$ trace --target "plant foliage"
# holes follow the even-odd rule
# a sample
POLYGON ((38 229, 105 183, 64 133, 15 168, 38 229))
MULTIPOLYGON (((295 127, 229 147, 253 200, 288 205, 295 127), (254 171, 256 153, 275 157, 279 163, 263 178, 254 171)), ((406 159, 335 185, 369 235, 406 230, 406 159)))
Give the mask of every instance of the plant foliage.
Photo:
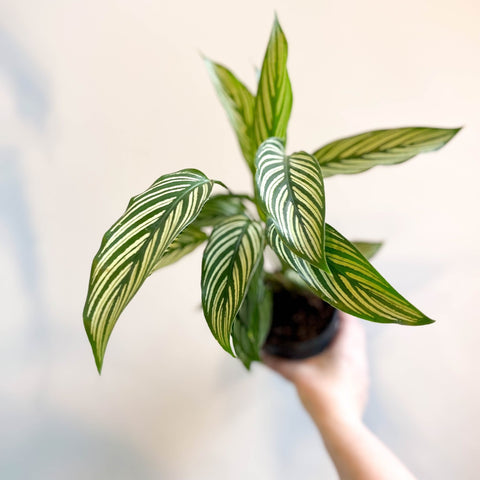
POLYGON ((264 243, 264 233, 261 223, 242 215, 238 215, 227 219, 214 228, 209 239, 203 256, 202 269, 202 304, 207 322, 214 336, 226 351, 233 354, 230 344, 231 329, 235 318, 245 296, 252 277, 263 255, 264 243))
POLYGON ((148 276, 157 270, 173 264, 205 242, 202 265, 201 292, 203 311, 210 330, 223 349, 240 359, 247 368, 260 358, 260 351, 270 328, 272 307, 272 293, 265 281, 264 252, 267 242, 277 257, 282 275, 313 292, 336 308, 370 321, 417 325, 433 322, 404 298, 380 275, 367 259, 373 256, 382 244, 377 242, 351 242, 327 223, 324 178, 339 174, 361 173, 378 165, 391 165, 401 163, 419 154, 439 149, 451 140, 460 129, 412 127, 372 131, 330 142, 311 154, 306 152, 286 153, 287 130, 293 99, 287 67, 288 43, 276 17, 254 93, 227 68, 206 58, 205 63, 217 93, 235 133, 241 151, 252 176, 254 191, 252 196, 230 192, 212 195, 213 184, 224 185, 208 178, 199 170, 187 169, 162 176, 149 188, 131 200, 125 212, 106 233, 93 262, 83 318, 99 372, 102 367, 107 342, 118 318, 148 276))

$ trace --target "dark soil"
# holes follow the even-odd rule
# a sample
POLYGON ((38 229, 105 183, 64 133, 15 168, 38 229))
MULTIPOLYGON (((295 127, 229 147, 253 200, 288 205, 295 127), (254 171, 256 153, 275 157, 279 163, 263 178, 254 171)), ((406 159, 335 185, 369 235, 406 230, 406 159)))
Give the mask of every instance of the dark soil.
POLYGON ((269 281, 270 286, 273 291, 273 304, 272 325, 265 344, 276 345, 282 345, 288 343, 302 342, 316 337, 325 329, 334 313, 335 309, 330 305, 312 293, 304 290, 294 289, 288 289, 280 283, 269 281))

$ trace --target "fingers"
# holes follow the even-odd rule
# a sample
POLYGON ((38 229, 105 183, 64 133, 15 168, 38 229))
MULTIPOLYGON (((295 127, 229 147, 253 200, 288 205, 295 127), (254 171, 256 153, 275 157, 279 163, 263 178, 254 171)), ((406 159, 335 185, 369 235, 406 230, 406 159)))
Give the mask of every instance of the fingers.
POLYGON ((290 360, 277 357, 262 352, 261 356, 262 362, 270 368, 278 373, 288 380, 294 381, 294 377, 295 373, 297 367, 300 362, 295 360, 290 360))
POLYGON ((262 362, 270 368, 275 371, 283 375, 283 371, 284 371, 286 367, 282 364, 286 361, 284 360, 283 360, 278 357, 273 356, 266 353, 262 352, 261 357, 262 362))

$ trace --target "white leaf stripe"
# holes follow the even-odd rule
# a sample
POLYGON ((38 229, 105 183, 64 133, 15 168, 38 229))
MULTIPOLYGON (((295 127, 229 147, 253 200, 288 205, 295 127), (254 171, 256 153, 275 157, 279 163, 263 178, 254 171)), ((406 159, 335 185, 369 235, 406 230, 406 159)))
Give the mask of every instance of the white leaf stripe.
POLYGON ((321 164, 324 177, 340 174, 348 174, 359 173, 378 165, 388 165, 397 164, 408 160, 418 154, 437 150, 446 144, 461 129, 450 129, 423 127, 407 127, 372 131, 334 141, 317 150, 313 155, 321 164))
POLYGON ((230 338, 233 322, 245 296, 246 292, 255 269, 262 257, 264 245, 264 235, 262 225, 258 222, 254 221, 243 215, 238 215, 227 219, 213 229, 204 252, 202 264, 202 304, 206 320, 214 336, 226 351, 233 354, 230 344, 230 338))
POLYGON ((331 272, 329 274, 312 265, 292 252, 282 240, 276 230, 273 222, 269 219, 267 223, 267 233, 268 241, 279 258, 300 275, 306 283, 316 294, 336 308, 361 318, 377 322, 394 323, 409 325, 420 325, 433 322, 404 298, 382 277, 351 243, 332 227, 327 224, 326 229, 326 253, 331 272))
POLYGON ((273 220, 280 235, 292 250, 305 259, 323 269, 329 270, 325 259, 325 199, 322 173, 317 161, 310 155, 304 152, 298 152, 289 156, 285 155, 283 144, 281 140, 276 138, 270 138, 263 143, 257 151, 256 162, 256 183, 258 192, 267 213, 273 220))
POLYGON ((265 55, 260 76, 257 95, 255 101, 254 130, 255 146, 256 148, 266 139, 273 136, 285 139, 287 128, 292 106, 292 91, 286 65, 288 53, 288 46, 287 41, 276 17, 265 55))
POLYGON ((87 297, 84 309, 84 324, 91 343, 98 369, 100 372, 108 339, 119 315, 145 280, 152 272, 171 243, 185 227, 195 219, 211 192, 214 183, 202 173, 193 169, 187 169, 160 177, 149 189, 131 200, 124 215, 106 232, 99 250, 93 261, 87 297))
POLYGON ((242 152, 251 170, 253 171, 253 167, 256 145, 253 144, 253 136, 252 132, 253 126, 254 110, 255 98, 245 85, 237 79, 233 73, 225 67, 210 60, 205 58, 206 65, 215 88, 232 126, 236 134, 242 152))

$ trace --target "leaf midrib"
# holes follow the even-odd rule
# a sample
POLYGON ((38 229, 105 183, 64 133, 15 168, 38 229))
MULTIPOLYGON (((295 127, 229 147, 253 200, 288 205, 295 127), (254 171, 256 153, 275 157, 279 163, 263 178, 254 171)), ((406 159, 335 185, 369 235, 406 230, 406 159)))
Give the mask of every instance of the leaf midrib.
POLYGON ((291 177, 290 173, 291 167, 289 161, 291 157, 283 153, 283 160, 285 167, 285 176, 287 180, 286 185, 287 183, 287 189, 293 205, 295 216, 300 220, 299 223, 301 228, 304 235, 307 233, 303 224, 303 216, 300 211, 296 201, 296 197, 294 194, 293 188, 291 184, 291 177))
MULTIPOLYGON (((165 210, 163 215, 154 223, 146 228, 146 231, 155 230, 157 225, 167 216, 171 213, 173 209, 179 202, 182 199, 194 189, 212 181, 207 180, 193 185, 184 191, 182 195, 176 198, 169 207, 165 210)), ((135 255, 132 256, 132 260, 128 268, 128 272, 119 283, 116 291, 123 287, 131 276, 132 270, 138 262, 139 255, 144 251, 150 240, 153 232, 149 232, 148 237, 144 242, 135 255)), ((100 324, 99 321, 92 332, 93 343, 97 346, 98 345, 96 338, 100 324)), ((92 323, 92 319, 90 315, 87 319, 92 323)), ((126 306, 131 299, 131 297, 125 305, 126 306)), ((104 324, 108 325, 109 321, 104 324)), ((101 295, 102 291, 98 293, 101 295)))
MULTIPOLYGON (((364 156, 373 153, 386 153, 390 152, 394 148, 405 148, 415 146, 420 144, 423 142, 415 143, 409 143, 403 144, 388 148, 383 147, 385 144, 392 141, 392 138, 386 140, 376 148, 374 150, 357 155, 342 156, 341 154, 326 161, 321 165, 328 166, 329 163, 354 159, 360 158, 361 159, 369 160, 369 158, 364 156)), ((437 140, 441 139, 446 133, 445 131, 439 131, 438 135, 434 135, 433 138, 429 139, 430 141, 437 140)), ((426 127, 412 127, 411 130, 412 132, 417 133, 426 127)), ((387 132, 390 130, 386 129, 387 130, 379 130, 365 133, 372 133, 387 132)), ((400 137, 407 132, 397 132, 400 137)), ((348 136, 344 139, 337 140, 337 142, 348 139, 348 136)), ((328 149, 324 154, 325 156, 328 155, 328 149)), ((332 142, 331 148, 334 148, 333 143, 336 142, 332 142)), ((412 155, 415 156, 419 153, 412 155)))
MULTIPOLYGON (((235 260, 237 256, 237 253, 241 244, 246 231, 248 228, 251 222, 247 219, 247 220, 242 228, 241 232, 238 236, 237 240, 236 240, 234 249, 230 260, 226 269, 225 270, 225 274, 228 270, 227 285, 229 285, 228 280, 231 277, 235 263, 235 260)), ((223 298, 225 294, 227 289, 225 289, 222 295, 223 298)))
MULTIPOLYGON (((149 242, 155 230, 157 230, 157 226, 173 211, 175 206, 189 194, 194 189, 211 182, 210 180, 206 180, 201 183, 194 185, 183 191, 183 194, 177 197, 167 208, 162 216, 155 222, 146 228, 146 231, 149 231, 149 237, 147 238, 134 257, 135 257, 143 251, 145 247, 149 242)), ((189 226, 186 224, 185 228, 189 226)))

